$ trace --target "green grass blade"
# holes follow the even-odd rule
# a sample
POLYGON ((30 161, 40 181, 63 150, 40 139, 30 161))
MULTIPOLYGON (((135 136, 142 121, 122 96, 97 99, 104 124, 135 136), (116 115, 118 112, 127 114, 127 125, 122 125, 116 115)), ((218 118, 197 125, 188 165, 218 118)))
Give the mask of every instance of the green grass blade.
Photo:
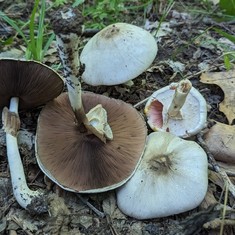
POLYGON ((214 28, 214 29, 216 32, 230 40, 231 42, 235 43, 235 36, 232 35, 221 30, 217 28, 214 28))
POLYGON ((38 8, 39 2, 39 0, 35 0, 34 7, 31 14, 29 27, 30 35, 30 42, 28 46, 28 47, 32 54, 33 59, 38 60, 37 52, 36 50, 35 35, 34 30, 35 32, 35 16, 38 8))
POLYGON ((11 19, 7 16, 1 11, 0 12, 0 17, 13 28, 15 29, 17 33, 21 36, 26 44, 27 46, 28 42, 23 32, 17 25, 14 21, 14 20, 11 19))
POLYGON ((40 62, 43 58, 42 53, 43 42, 44 34, 44 21, 45 17, 46 5, 45 0, 42 0, 41 3, 41 7, 40 11, 39 20, 38 30, 36 44, 36 48, 38 60, 40 60, 40 62))
POLYGON ((46 43, 42 51, 42 56, 41 54, 42 60, 44 58, 45 54, 48 50, 51 44, 55 37, 55 35, 56 34, 52 33, 46 43))
POLYGON ((225 13, 230 15, 235 16, 235 0, 220 0, 219 3, 220 8, 225 11, 225 13))
POLYGON ((230 70, 232 66, 231 67, 231 63, 228 55, 224 55, 224 64, 226 68, 226 70, 230 70))

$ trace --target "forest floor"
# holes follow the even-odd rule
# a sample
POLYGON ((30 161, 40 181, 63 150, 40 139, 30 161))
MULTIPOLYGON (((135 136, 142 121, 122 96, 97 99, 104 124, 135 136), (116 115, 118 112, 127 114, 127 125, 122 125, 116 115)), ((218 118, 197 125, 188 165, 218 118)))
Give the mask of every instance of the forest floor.
MULTIPOLYGON (((50 210, 46 213, 41 215, 32 215, 18 205, 14 197, 12 190, 4 137, 4 131, 0 132, 0 234, 93 234, 110 234, 115 235, 119 234, 138 235, 169 234, 223 234, 235 234, 234 190, 235 176, 235 151, 231 161, 224 161, 222 166, 213 154, 209 160, 209 183, 207 195, 201 205, 190 211, 177 215, 161 218, 146 220, 137 220, 124 215, 117 207, 115 195, 115 190, 98 194, 82 194, 83 200, 76 194, 61 189, 48 179, 39 168, 35 159, 34 138, 36 131, 37 121, 41 108, 20 113, 21 123, 21 130, 26 130, 32 134, 32 145, 20 144, 20 150, 29 187, 35 190, 42 189, 47 192, 50 210), (215 165, 221 166, 222 174, 215 169, 215 165), (98 213, 88 206, 92 204, 100 213, 98 213), (227 215, 223 218, 223 209, 227 215)), ((208 130, 216 121, 231 126, 230 137, 234 139, 235 133, 232 124, 234 124, 235 112, 228 116, 220 110, 219 105, 225 98, 229 99, 229 94, 218 85, 201 83, 200 78, 201 74, 207 72, 217 72, 219 77, 220 72, 227 72, 224 60, 224 54, 235 50, 235 45, 230 41, 216 32, 213 28, 217 28, 231 35, 235 33, 235 23, 230 21, 219 21, 208 13, 208 9, 197 1, 188 1, 184 3, 177 0, 162 23, 157 35, 156 32, 162 11, 151 4, 147 9, 146 19, 142 11, 137 14, 124 13, 123 21, 145 28, 153 34, 158 42, 158 53, 151 67, 145 72, 133 80, 133 86, 124 85, 91 87, 83 82, 82 89, 122 100, 130 104, 135 105, 147 98, 155 91, 173 82, 177 82, 183 78, 188 78, 196 89, 203 95, 208 105, 208 130)), ((15 18, 28 19, 33 5, 32 1, 4 1, 0 2, 0 9, 7 14, 15 18)), ((20 37, 16 37, 11 44, 0 44, 0 58, 23 58, 25 47, 20 37)), ((54 41, 45 56, 42 62, 50 66, 60 63, 54 41)), ((0 37, 2 42, 16 33, 14 29, 0 19, 0 37)), ((136 106, 142 115, 145 103, 136 106)), ((218 6, 211 5, 211 10, 215 13, 218 6)), ((89 38, 83 38, 83 44, 87 42, 89 38)), ((193 141, 200 142, 196 135, 193 141)), ((162 1, 162 9, 167 6, 162 1)), ((57 71, 62 75, 62 68, 57 71)), ((234 110, 232 106, 226 109, 234 110)), ((234 70, 231 80, 235 74, 234 70)))

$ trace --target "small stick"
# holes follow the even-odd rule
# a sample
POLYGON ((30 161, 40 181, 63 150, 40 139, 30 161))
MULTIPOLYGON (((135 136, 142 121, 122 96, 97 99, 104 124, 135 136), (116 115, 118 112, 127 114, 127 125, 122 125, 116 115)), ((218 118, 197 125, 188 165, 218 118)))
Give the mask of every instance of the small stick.
POLYGON ((14 215, 11 217, 11 220, 15 222, 27 235, 33 235, 33 233, 32 233, 27 229, 23 228, 26 226, 23 225, 23 221, 19 219, 14 215))
POLYGON ((82 29, 82 33, 81 36, 88 37, 92 37, 93 36, 101 30, 97 29, 84 29, 83 31, 82 29))
POLYGON ((100 211, 96 208, 90 203, 86 200, 79 194, 76 194, 79 199, 86 205, 94 212, 101 218, 104 218, 105 217, 105 213, 104 213, 100 211))
POLYGON ((149 97, 148 97, 143 100, 132 106, 135 108, 136 108, 145 103, 148 101, 149 97))
MULTIPOLYGON (((208 69, 205 69, 201 70, 198 72, 191 75, 186 76, 185 79, 190 79, 203 73, 204 72, 208 72, 216 68, 216 66, 212 66, 208 69)), ((150 97, 145 98, 144 100, 142 100, 136 104, 132 106, 135 108, 136 108, 147 102, 150 97)), ((169 78, 172 79, 172 78, 173 77, 169 78)))

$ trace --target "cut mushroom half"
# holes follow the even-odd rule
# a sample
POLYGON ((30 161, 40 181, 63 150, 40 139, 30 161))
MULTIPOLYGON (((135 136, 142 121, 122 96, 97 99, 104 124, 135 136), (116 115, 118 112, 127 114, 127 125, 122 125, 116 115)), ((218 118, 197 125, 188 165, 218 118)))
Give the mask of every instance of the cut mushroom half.
POLYGON ((70 105, 67 93, 62 94, 54 100, 48 103, 41 112, 38 121, 35 147, 38 164, 44 173, 53 181, 64 189, 69 191, 83 193, 93 193, 102 192, 113 189, 122 185, 132 176, 141 159, 144 150, 147 133, 146 125, 142 116, 130 105, 120 100, 112 99, 102 95, 98 95, 93 93, 85 92, 82 97, 85 111, 87 112, 100 103, 107 112, 108 121, 112 130, 113 138, 105 143, 91 133, 89 133, 83 125, 78 125, 72 109, 70 105))
POLYGON ((154 132, 148 136, 146 148, 141 162, 135 173, 129 181, 121 187, 117 189, 117 203, 120 210, 127 215, 139 219, 146 219, 170 216, 171 215, 177 214, 196 208, 202 201, 206 195, 208 183, 208 167, 207 156, 203 149, 195 142, 182 139, 166 132, 154 132))
POLYGON ((34 61, 24 61, 8 59, 0 59, 0 108, 3 109, 2 114, 3 127, 6 134, 6 142, 8 162, 10 170, 13 192, 16 199, 19 204, 32 213, 42 213, 47 211, 46 201, 43 193, 39 191, 33 191, 28 188, 20 155, 18 148, 17 136, 20 125, 20 121, 18 113, 18 109, 23 110, 27 110, 44 104, 57 96, 62 92, 64 85, 62 78, 54 71, 45 65, 34 61), (9 110, 5 107, 5 106, 9 106, 9 110))
POLYGON ((95 86, 102 85, 116 85, 124 83, 135 78, 147 69, 151 65, 157 54, 157 43, 153 36, 147 31, 137 26, 125 23, 115 23, 104 28, 90 39, 81 52, 81 63, 85 66, 85 70, 81 78, 88 84, 95 86))
POLYGON ((203 96, 192 86, 190 81, 186 79, 187 80, 182 80, 178 83, 174 83, 168 86, 162 88, 153 93, 148 100, 145 107, 144 111, 147 117, 147 121, 150 127, 155 131, 164 131, 169 132, 177 136, 185 138, 196 134, 206 127, 207 115, 207 107, 206 102, 203 96))

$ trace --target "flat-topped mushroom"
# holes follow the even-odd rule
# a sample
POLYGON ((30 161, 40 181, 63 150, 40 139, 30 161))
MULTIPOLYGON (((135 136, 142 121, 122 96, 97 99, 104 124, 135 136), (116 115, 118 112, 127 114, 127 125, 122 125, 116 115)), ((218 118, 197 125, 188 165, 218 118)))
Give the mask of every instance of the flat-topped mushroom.
POLYGON ((138 165, 144 150, 147 131, 145 123, 141 115, 130 105, 122 101, 110 98, 97 94, 85 92, 83 95, 84 108, 86 112, 98 104, 101 104, 107 112, 108 121, 113 133, 113 139, 105 143, 91 133, 87 132, 84 126, 78 126, 72 109, 70 105, 67 93, 62 94, 54 100, 46 105, 41 112, 38 120, 36 140, 36 154, 38 163, 43 172, 51 179, 64 189, 71 191, 83 193, 91 193, 107 191, 117 187, 126 182, 132 175, 138 165))
POLYGON ((135 173, 129 181, 121 187, 117 189, 117 203, 119 208, 125 214, 138 219, 147 219, 168 216, 181 213, 192 209, 198 206, 202 201, 206 195, 208 183, 208 170, 207 156, 203 149, 195 142, 182 139, 166 132, 154 132, 148 136, 146 148, 141 162, 135 173))
POLYGON ((21 159, 18 148, 17 137, 18 130, 20 126, 20 121, 18 113, 18 109, 25 110, 42 105, 56 97, 62 92, 64 85, 62 78, 54 71, 45 65, 34 61, 26 61, 7 59, 0 59, 0 109, 3 109, 2 114, 3 127, 6 133, 6 137, 7 153, 14 195, 19 204, 24 208, 34 213, 41 213, 47 210, 45 201, 42 193, 38 191, 33 191, 28 188, 21 159), (9 106, 9 110, 5 107, 5 106, 9 106))
POLYGON ((168 86, 162 88, 153 93, 149 98, 144 110, 148 120, 147 121, 150 127, 155 131, 166 131, 176 135, 185 138, 197 134, 201 130, 206 127, 207 115, 207 107, 206 102, 203 96, 194 88, 189 80, 185 79, 178 83, 174 83, 168 86))
POLYGON ((91 38, 85 46, 81 53, 81 63, 85 66, 85 70, 81 78, 88 84, 95 86, 100 85, 116 85, 124 83, 135 78, 147 69, 151 64, 155 58, 157 53, 157 43, 153 36, 147 31, 137 26, 125 23, 116 23, 106 27, 91 38))

